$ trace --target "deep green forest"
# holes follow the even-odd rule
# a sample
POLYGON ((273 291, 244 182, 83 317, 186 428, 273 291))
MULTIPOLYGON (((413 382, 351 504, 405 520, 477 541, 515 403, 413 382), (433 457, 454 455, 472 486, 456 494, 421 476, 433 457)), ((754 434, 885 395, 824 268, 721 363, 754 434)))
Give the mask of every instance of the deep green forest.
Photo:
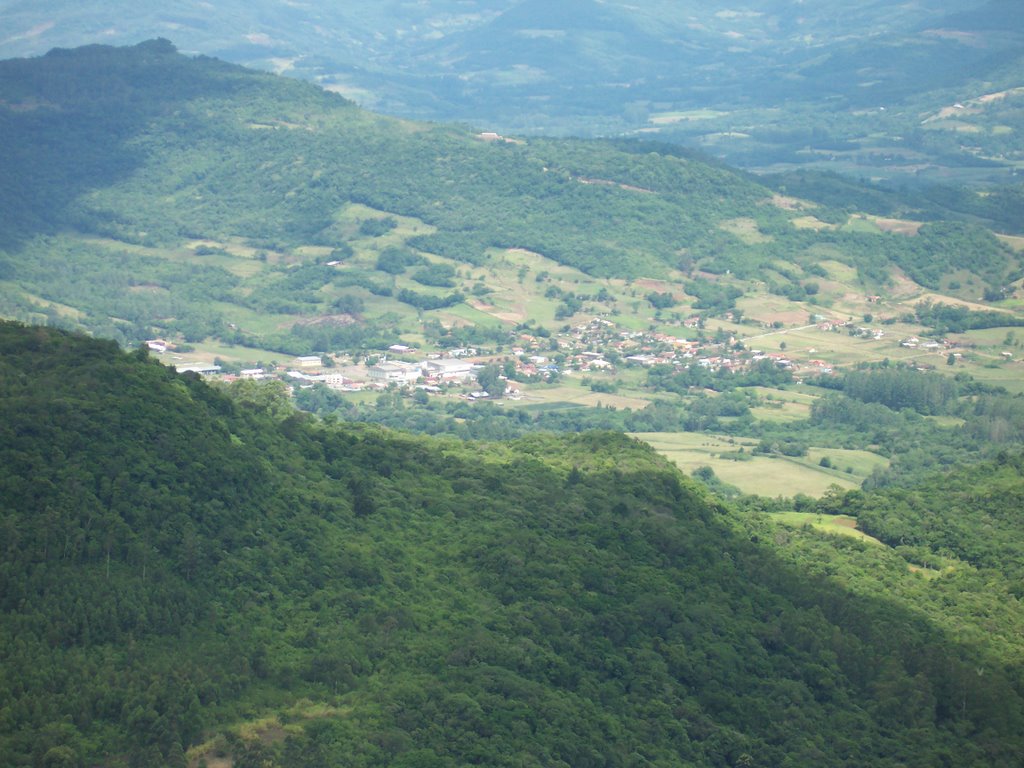
MULTIPOLYGON (((185 751, 202 742, 205 756, 233 754, 237 765, 487 765, 904 766, 1021 764, 1023 719, 1017 597, 988 603, 1015 573, 991 574, 985 587, 970 580, 972 554, 952 574, 929 580, 908 571, 898 555, 853 542, 842 547, 797 531, 781 540, 756 512, 722 506, 645 446, 614 432, 528 436, 504 445, 419 437, 375 427, 317 421, 290 408, 271 388, 229 397, 190 375, 177 375, 142 352, 123 353, 111 343, 7 322, 0 327, 0 522, 3 532, 0 705, 0 760, 6 765, 186 765, 185 751), (833 546, 831 571, 805 552, 833 546), (255 733, 240 726, 273 716, 277 726, 255 733)), ((1015 515, 1021 484, 1020 464, 1007 462, 993 475, 964 476, 978 489, 992 487, 987 515, 1015 515)), ((967 537, 988 535, 963 520, 967 537)), ((999 529, 1009 542, 1020 534, 1011 526, 999 529)))

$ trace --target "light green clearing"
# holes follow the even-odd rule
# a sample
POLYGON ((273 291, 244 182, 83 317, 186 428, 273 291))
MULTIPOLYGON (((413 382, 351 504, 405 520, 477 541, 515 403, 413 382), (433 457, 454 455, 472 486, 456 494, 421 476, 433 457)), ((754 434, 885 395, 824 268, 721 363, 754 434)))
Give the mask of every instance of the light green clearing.
POLYGON ((855 216, 850 218, 846 224, 841 227, 841 230, 847 232, 857 232, 864 233, 881 234, 881 229, 872 221, 859 216, 855 216))
POLYGON ((499 319, 487 313, 464 304, 460 304, 455 306, 436 311, 443 318, 460 320, 464 324, 484 326, 496 326, 501 324, 499 319))
POLYGON ((85 313, 73 307, 49 300, 31 293, 21 291, 19 286, 13 282, 5 281, 1 281, 0 287, 7 288, 20 293, 25 300, 34 304, 38 305, 39 309, 50 309, 56 312, 58 315, 77 320, 84 317, 85 313))
POLYGON ((218 267, 239 277, 246 278, 252 277, 265 269, 265 264, 250 256, 231 252, 235 246, 214 241, 196 241, 183 248, 160 248, 128 243, 108 238, 82 238, 82 242, 114 252, 129 253, 141 256, 160 258, 181 263, 218 267), (197 254, 194 249, 200 245, 206 245, 224 250, 229 252, 203 255, 197 254))
MULTIPOLYGON (((1015 361, 1006 364, 1002 364, 995 368, 991 368, 984 366, 970 366, 967 371, 976 379, 986 384, 1002 386, 1012 394, 1024 394, 1024 364, 1020 361, 1015 361)), ((954 370, 961 367, 957 365, 954 370)))
POLYGON ((725 116, 729 113, 708 109, 697 109, 693 110, 660 112, 649 114, 649 122, 654 125, 669 125, 677 122, 707 120, 725 116))
POLYGON ((815 391, 799 391, 795 389, 782 389, 760 386, 742 388, 743 390, 752 392, 764 399, 772 399, 786 403, 795 403, 809 406, 819 399, 820 395, 815 391))
POLYGON ((889 467, 889 460, 882 456, 868 451, 848 449, 817 448, 809 448, 807 457, 801 457, 794 459, 826 471, 826 468, 820 467, 821 458, 828 457, 833 465, 832 472, 838 478, 843 475, 848 479, 851 474, 846 472, 846 468, 852 468, 852 474, 859 479, 868 476, 876 469, 883 469, 889 467))
POLYGON ((737 461, 720 457, 721 453, 737 452, 741 446, 748 455, 758 441, 747 439, 731 439, 696 433, 635 433, 633 436, 649 444, 687 474, 702 466, 711 466, 720 479, 737 487, 745 493, 774 497, 780 496, 789 497, 799 493, 814 497, 823 496, 833 484, 845 490, 858 487, 857 477, 785 457, 754 456, 749 461, 737 461))
POLYGON ((381 392, 374 390, 363 390, 354 392, 338 392, 345 400, 357 405, 373 405, 381 395, 381 392))
POLYGON ((757 420, 775 423, 788 423, 807 419, 810 415, 810 407, 804 404, 787 402, 781 404, 781 407, 761 406, 751 408, 751 413, 757 420))
POLYGON ((996 236, 1002 241, 1011 247, 1014 251, 1024 251, 1024 237, 1009 235, 997 234, 996 236))
POLYGON ((1003 342, 1008 334, 1012 334, 1014 339, 1024 343, 1024 327, 998 327, 978 330, 971 330, 957 336, 977 345, 999 347, 998 351, 1009 351, 1018 356, 1024 356, 1024 352, 1013 346, 1004 346, 1003 342))
POLYGON ((939 415, 937 416, 926 416, 925 418, 941 427, 952 428, 962 427, 966 422, 964 419, 952 416, 939 415))
POLYGON ((818 399, 818 395, 759 386, 743 388, 761 398, 763 405, 750 408, 751 412, 755 418, 761 421, 777 423, 785 423, 797 421, 809 418, 811 410, 811 404, 818 399))
POLYGON ((772 238, 762 233, 759 229, 756 221, 751 218, 737 218, 720 222, 719 228, 735 236, 745 244, 752 245, 770 242, 772 238))
POLYGON ((172 357, 178 353, 168 352, 158 358, 163 362, 170 365, 181 364, 185 362, 213 362, 214 358, 219 358, 232 363, 254 363, 260 361, 266 364, 288 364, 294 356, 283 352, 233 345, 229 345, 208 339, 202 342, 194 344, 194 351, 179 355, 183 360, 177 360, 172 357))
POLYGON ((641 410, 648 405, 649 400, 627 394, 611 393, 596 393, 587 388, 569 385, 549 386, 526 385, 521 385, 523 397, 520 401, 510 402, 510 405, 535 406, 543 404, 551 406, 557 403, 591 407, 600 407, 611 406, 618 409, 626 409, 641 410))
POLYGON ((768 514, 769 519, 775 522, 794 527, 800 527, 809 526, 817 530, 837 535, 847 536, 880 546, 885 546, 882 542, 856 529, 856 519, 848 516, 835 516, 821 515, 814 513, 785 512, 768 514))
POLYGON ((393 245, 415 235, 436 233, 436 228, 416 218, 399 215, 360 204, 351 203, 345 206, 335 214, 334 220, 340 224, 349 224, 356 228, 363 220, 391 218, 397 223, 397 227, 381 237, 365 239, 374 240, 389 245, 393 245))
POLYGON ((887 330, 887 336, 879 341, 873 339, 852 337, 843 332, 820 331, 815 328, 781 331, 745 342, 753 348, 774 349, 784 340, 788 355, 798 360, 815 359, 824 359, 836 365, 851 365, 861 362, 879 362, 887 358, 893 361, 905 361, 916 360, 937 365, 945 363, 946 353, 900 347, 898 331, 887 330))

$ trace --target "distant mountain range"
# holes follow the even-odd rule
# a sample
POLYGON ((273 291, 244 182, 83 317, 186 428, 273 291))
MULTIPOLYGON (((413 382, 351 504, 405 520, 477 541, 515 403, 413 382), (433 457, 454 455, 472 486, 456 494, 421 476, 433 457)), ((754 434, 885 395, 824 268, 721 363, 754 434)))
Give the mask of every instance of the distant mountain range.
MULTIPOLYGON (((0 42, 0 57, 40 54, 52 47, 98 42, 122 44, 157 36, 172 38, 183 50, 311 79, 375 109, 406 117, 463 122, 512 132, 605 135, 641 130, 688 142, 703 141, 712 151, 747 165, 764 166, 780 160, 805 164, 819 158, 793 156, 798 149, 868 137, 878 131, 877 117, 858 113, 888 108, 883 131, 902 138, 921 121, 919 113, 1021 84, 1024 25, 1016 3, 1006 0, 963 2, 928 0, 909 4, 820 2, 808 5, 794 0, 758 0, 730 10, 692 1, 498 0, 358 5, 258 2, 180 2, 171 7, 153 2, 33 2, 0 1, 0 26, 9 32, 0 42), (817 137, 754 136, 752 141, 721 140, 721 134, 746 134, 759 128, 807 129, 814 126, 817 137)), ((922 150, 929 160, 959 150, 930 142, 922 150)), ((986 147, 985 132, 971 130, 971 143, 986 147)), ((853 158, 855 167, 871 163, 853 158)))

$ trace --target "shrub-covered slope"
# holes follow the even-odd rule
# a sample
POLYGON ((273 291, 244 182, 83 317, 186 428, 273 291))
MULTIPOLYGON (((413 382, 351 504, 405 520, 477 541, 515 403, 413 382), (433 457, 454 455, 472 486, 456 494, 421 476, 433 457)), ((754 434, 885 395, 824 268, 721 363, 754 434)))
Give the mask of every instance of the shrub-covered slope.
POLYGON ((1024 519, 1024 458, 1001 452, 996 461, 982 463, 956 472, 935 475, 911 488, 882 490, 867 494, 855 493, 846 498, 847 507, 857 515, 860 528, 891 545, 902 549, 910 560, 939 565, 947 558, 956 558, 986 572, 996 572, 1005 578, 1018 596, 1024 595, 1024 541, 1021 524, 1024 519))
POLYGON ((598 274, 633 274, 675 261, 678 247, 711 224, 766 197, 766 190, 733 172, 691 159, 634 156, 603 144, 517 143, 478 140, 465 129, 406 123, 372 115, 317 87, 202 58, 182 57, 168 41, 152 41, 127 49, 93 46, 0 63, 0 113, 6 138, 2 159, 12 174, 4 229, 33 232, 33 225, 59 229, 69 225, 138 242, 167 245, 183 238, 241 236, 287 247, 303 244, 337 245, 334 215, 350 201, 420 219, 440 230, 423 244, 465 260, 479 261, 488 246, 526 247, 598 274), (581 184, 583 178, 609 184, 581 184), (16 190, 34 190, 27 198, 16 190))
POLYGON ((0 574, 0 762, 6 765, 185 765, 187 749, 210 738, 191 758, 231 753, 239 766, 514 765, 629 766, 652 765, 935 765, 954 757, 958 765, 1020 764, 1022 714, 1018 672, 989 658, 985 647, 962 648, 906 606, 853 594, 780 561, 765 544, 737 534, 721 509, 649 449, 620 435, 543 436, 492 446, 405 436, 372 428, 319 424, 285 409, 272 390, 253 389, 234 401, 139 354, 122 354, 111 344, 6 323, 0 327, 0 522, 4 552, 0 574), (979 665, 1005 670, 996 678, 974 674, 979 665))
POLYGON ((978 224, 929 223, 914 237, 841 228, 849 212, 812 208, 777 195, 751 178, 671 146, 642 143, 487 139, 462 128, 410 123, 376 116, 314 86, 176 52, 170 42, 157 40, 124 49, 95 46, 0 63, 0 165, 6 172, 0 192, 0 315, 26 320, 47 319, 129 343, 164 335, 194 343, 210 337, 261 349, 310 353, 309 326, 335 324, 339 315, 402 315, 425 319, 462 304, 475 289, 487 293, 488 267, 511 250, 532 252, 599 277, 671 277, 681 282, 710 273, 743 289, 806 297, 799 272, 828 258, 852 266, 866 289, 886 284, 896 266, 923 285, 936 289, 961 269, 976 275, 978 289, 1003 287, 1019 277, 1019 257, 978 224), (418 270, 425 260, 441 266, 441 279, 418 270))

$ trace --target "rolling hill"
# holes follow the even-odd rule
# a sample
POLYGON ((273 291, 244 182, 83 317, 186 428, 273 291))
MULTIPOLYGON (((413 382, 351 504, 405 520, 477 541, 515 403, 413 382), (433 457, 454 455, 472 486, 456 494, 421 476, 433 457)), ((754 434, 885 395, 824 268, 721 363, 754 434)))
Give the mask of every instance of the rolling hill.
POLYGON ((928 581, 879 549, 773 530, 713 502, 650 449, 621 435, 537 436, 506 444, 474 444, 401 435, 370 427, 322 424, 291 411, 272 391, 237 388, 234 398, 110 343, 5 322, 0 327, 0 526, 4 532, 0 598, 0 759, 7 765, 193 766, 201 764, 316 766, 594 765, 823 765, 932 766, 953 755, 959 765, 1020 765, 1023 746, 1019 641, 1001 629, 1019 625, 1019 607, 1010 596, 978 613, 978 607, 1005 587, 992 579, 981 588, 968 574, 928 581))
POLYGON ((811 5, 783 0, 760 0, 732 9, 691 2, 574 0, 555 4, 524 0, 377 4, 369 8, 308 6, 275 2, 177 3, 173 10, 151 3, 41 3, 6 0, 0 4, 0 26, 11 31, 0 43, 0 56, 38 55, 55 46, 72 47, 96 41, 123 44, 157 36, 174 38, 185 50, 310 79, 342 92, 367 107, 408 118, 467 122, 482 128, 516 133, 606 136, 632 131, 697 145, 736 164, 759 168, 818 165, 858 175, 920 180, 1012 181, 1007 171, 1019 167, 1019 105, 1022 70, 1020 18, 1013 0, 931 1, 909 4, 817 2, 811 5), (970 111, 932 120, 959 103, 970 111))
MULTIPOLYGON (((403 333, 421 334, 431 317, 447 325, 481 322, 511 326, 507 313, 480 314, 494 270, 526 254, 539 287, 549 272, 538 263, 576 269, 574 280, 603 281, 608 311, 624 314, 635 303, 637 278, 664 278, 691 291, 693 305, 714 306, 719 291, 766 291, 806 300, 808 283, 824 258, 854 271, 848 292, 875 292, 903 274, 930 290, 948 290, 954 279, 967 296, 1001 290, 1019 278, 1019 256, 983 226, 984 202, 978 202, 967 220, 910 224, 911 236, 888 233, 832 205, 792 199, 739 172, 670 145, 514 138, 380 117, 313 86, 204 58, 182 56, 167 40, 125 48, 93 46, 0 63, 0 158, 9 175, 2 190, 1 296, 4 315, 83 327, 129 343, 166 334, 192 343, 209 338, 294 355, 330 347, 358 347, 403 333), (312 342, 308 327, 320 323, 335 328, 330 339, 312 342)), ((809 194, 835 198, 834 185, 803 184, 809 194)))

